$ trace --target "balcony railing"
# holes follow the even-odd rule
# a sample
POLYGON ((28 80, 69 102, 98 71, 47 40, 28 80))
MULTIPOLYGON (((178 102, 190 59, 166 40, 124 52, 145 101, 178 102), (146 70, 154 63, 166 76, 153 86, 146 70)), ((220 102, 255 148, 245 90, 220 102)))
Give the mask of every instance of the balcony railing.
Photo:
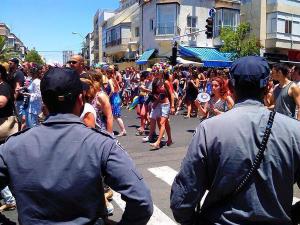
POLYGON ((177 26, 159 26, 155 28, 155 35, 180 35, 180 28, 177 26))
POLYGON ((109 42, 108 41, 105 45, 106 48, 120 45, 127 45, 130 40, 130 38, 122 38, 114 40, 113 40, 109 42))

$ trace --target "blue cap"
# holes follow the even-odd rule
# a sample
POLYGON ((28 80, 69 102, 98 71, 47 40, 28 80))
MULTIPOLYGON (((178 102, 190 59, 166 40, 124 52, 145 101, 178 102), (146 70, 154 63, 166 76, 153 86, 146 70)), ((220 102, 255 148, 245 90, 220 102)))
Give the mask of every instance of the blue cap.
POLYGON ((248 56, 237 59, 233 63, 230 70, 230 78, 234 86, 236 81, 240 81, 242 80, 256 83, 258 84, 260 88, 267 86, 269 80, 270 74, 270 69, 266 59, 263 58, 258 56, 248 56))

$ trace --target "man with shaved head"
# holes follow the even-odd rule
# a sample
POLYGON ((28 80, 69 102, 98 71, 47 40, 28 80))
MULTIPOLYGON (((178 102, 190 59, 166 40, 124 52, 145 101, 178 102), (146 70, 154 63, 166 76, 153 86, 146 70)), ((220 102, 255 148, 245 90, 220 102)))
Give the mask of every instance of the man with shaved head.
POLYGON ((80 78, 87 78, 87 75, 85 70, 84 61, 83 57, 80 55, 73 55, 69 61, 68 62, 68 63, 72 69, 74 69, 80 76, 80 78))

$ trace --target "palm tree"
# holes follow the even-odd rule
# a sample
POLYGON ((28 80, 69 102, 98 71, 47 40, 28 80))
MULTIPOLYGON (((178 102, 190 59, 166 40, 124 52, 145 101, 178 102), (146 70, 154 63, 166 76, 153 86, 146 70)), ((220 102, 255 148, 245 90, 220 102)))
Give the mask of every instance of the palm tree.
POLYGON ((15 52, 13 48, 9 47, 6 46, 6 38, 4 36, 0 36, 0 61, 7 61, 11 58, 16 56, 17 54, 15 52))

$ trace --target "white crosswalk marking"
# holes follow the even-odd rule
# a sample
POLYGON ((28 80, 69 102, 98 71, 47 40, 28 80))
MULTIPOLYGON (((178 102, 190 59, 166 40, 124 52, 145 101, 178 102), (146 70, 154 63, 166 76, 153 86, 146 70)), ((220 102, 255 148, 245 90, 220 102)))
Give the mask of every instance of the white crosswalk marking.
POLYGON ((167 166, 162 166, 164 167, 149 168, 148 170, 157 177, 165 182, 171 186, 178 172, 171 168, 167 166))
MULTIPOLYGON (((147 224, 148 225, 177 225, 176 223, 165 214, 157 207, 154 204, 154 209, 153 214, 151 218, 147 224)), ((126 204, 121 198, 121 196, 119 193, 115 192, 114 191, 113 199, 120 208, 124 211, 126 204)))
MULTIPOLYGON (((175 178, 178 173, 177 171, 168 166, 163 166, 161 167, 149 168, 148 171, 150 171, 153 175, 161 180, 171 186, 175 178)), ((154 206, 154 210, 153 215, 147 225, 175 225, 177 224, 164 213, 155 205, 154 206)), ((121 198, 121 196, 119 193, 115 192, 114 191, 113 200, 124 212, 126 204, 121 198)), ((201 201, 201 205, 202 205, 208 193, 208 191, 207 190, 201 201)), ((293 204, 299 201, 300 201, 300 199, 295 197, 293 197, 293 204)))
MULTIPOLYGON (((155 175, 155 176, 171 186, 175 178, 178 173, 177 171, 167 166, 161 166, 163 167, 149 168, 148 170, 155 175)), ((202 199, 201 200, 200 205, 202 206, 203 203, 208 193, 208 191, 206 191, 202 199)))
POLYGON ((293 204, 294 204, 299 201, 300 201, 300 199, 296 197, 293 197, 293 204))

